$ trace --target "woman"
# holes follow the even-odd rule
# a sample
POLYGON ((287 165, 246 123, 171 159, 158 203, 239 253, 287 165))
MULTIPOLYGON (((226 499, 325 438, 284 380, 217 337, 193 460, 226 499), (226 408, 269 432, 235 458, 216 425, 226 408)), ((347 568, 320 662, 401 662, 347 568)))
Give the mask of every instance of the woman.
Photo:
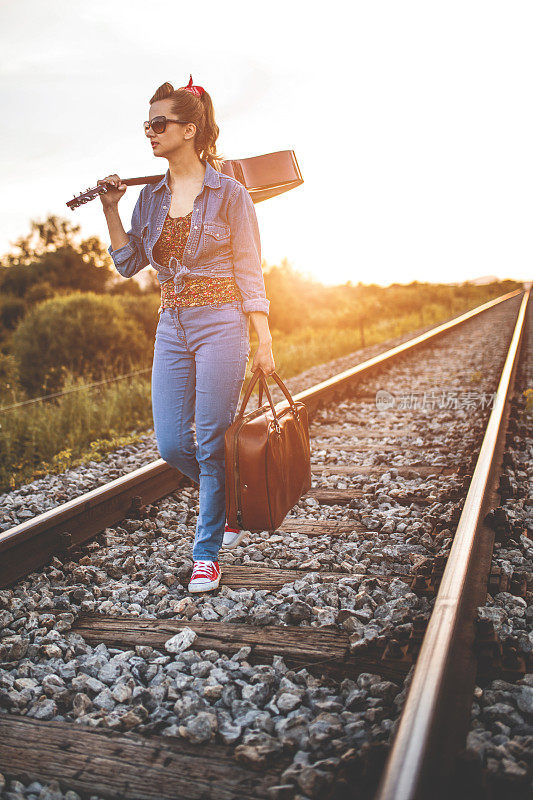
POLYGON ((193 570, 188 589, 193 592, 214 590, 220 583, 218 552, 223 543, 234 547, 245 534, 225 525, 225 484, 224 433, 234 419, 250 352, 249 329, 250 318, 260 340, 251 365, 269 375, 275 370, 268 320, 269 307, 261 266, 259 230, 254 205, 246 188, 238 180, 220 173, 215 143, 219 133, 210 96, 201 86, 194 86, 191 77, 188 85, 175 91, 170 83, 161 85, 150 101, 149 119, 143 126, 155 156, 167 159, 169 167, 161 182, 143 186, 132 215, 131 229, 125 233, 118 211, 118 202, 128 188, 115 173, 97 182, 113 185, 101 198, 112 244, 108 250, 119 273, 129 278, 150 263, 156 269, 161 288, 161 306, 155 341, 152 374, 152 404, 155 433, 161 457, 199 484, 199 510, 193 552, 193 570), (196 442, 192 427, 195 420, 196 442))

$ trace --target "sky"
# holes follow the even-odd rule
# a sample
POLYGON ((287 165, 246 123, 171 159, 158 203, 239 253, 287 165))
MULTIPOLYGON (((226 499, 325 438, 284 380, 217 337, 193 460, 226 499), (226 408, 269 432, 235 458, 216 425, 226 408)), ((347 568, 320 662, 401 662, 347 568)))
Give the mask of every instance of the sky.
MULTIPOLYGON (((0 98, 3 115, 0 137, 0 255, 10 250, 15 239, 28 233, 30 221, 56 214, 80 225, 82 237, 98 235, 108 248, 110 241, 99 198, 72 211, 65 202, 113 172, 126 177, 165 173, 169 162, 154 156, 142 129, 154 91, 167 80, 177 88, 192 79, 211 94, 220 131, 216 147, 225 158, 241 158, 290 148, 295 152, 304 182, 301 186, 256 205, 264 261, 278 265, 285 257, 294 268, 324 283, 456 282, 487 275, 524 280, 532 278, 533 144, 533 4, 524 1, 452 0, 445 2, 383 0, 343 2, 335 0, 315 6, 300 1, 259 4, 238 1, 190 3, 129 0, 46 0, 0 0, 0 98)), ((118 208, 127 231, 140 187, 129 187, 118 208)))

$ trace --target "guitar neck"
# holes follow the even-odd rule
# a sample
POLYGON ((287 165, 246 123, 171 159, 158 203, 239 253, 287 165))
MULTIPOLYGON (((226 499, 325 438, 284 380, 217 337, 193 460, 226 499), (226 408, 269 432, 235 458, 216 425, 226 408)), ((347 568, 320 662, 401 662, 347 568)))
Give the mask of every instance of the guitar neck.
POLYGON ((142 177, 137 177, 124 179, 120 179, 122 183, 129 186, 145 184, 151 184, 159 182, 164 177, 164 173, 159 175, 154 175, 142 177))

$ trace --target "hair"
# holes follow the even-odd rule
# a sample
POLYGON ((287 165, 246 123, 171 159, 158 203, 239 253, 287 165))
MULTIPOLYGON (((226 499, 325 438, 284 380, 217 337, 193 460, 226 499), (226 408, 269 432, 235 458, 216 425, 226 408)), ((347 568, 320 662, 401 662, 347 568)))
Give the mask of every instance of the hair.
POLYGON ((163 99, 171 99, 172 112, 181 119, 194 123, 196 127, 196 131, 194 139, 194 146, 198 156, 202 162, 209 162, 214 169, 221 172, 221 163, 225 158, 216 152, 216 143, 219 133, 219 128, 215 121, 213 104, 210 95, 205 91, 200 97, 182 88, 175 90, 171 83, 165 82, 156 91, 150 100, 150 104, 163 99))

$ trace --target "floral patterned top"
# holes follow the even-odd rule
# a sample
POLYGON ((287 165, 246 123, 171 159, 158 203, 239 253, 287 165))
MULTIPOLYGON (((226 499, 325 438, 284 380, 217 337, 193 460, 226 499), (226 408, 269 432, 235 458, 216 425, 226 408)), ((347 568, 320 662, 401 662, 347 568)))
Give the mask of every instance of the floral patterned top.
MULTIPOLYGON (((160 310, 185 306, 196 306, 217 303, 222 303, 242 299, 234 277, 186 277, 184 289, 176 295, 173 279, 161 283, 161 301, 160 310)), ((153 256, 160 265, 167 265, 172 255, 181 261, 189 234, 192 211, 187 216, 172 218, 167 214, 160 236, 153 248, 153 256)))

